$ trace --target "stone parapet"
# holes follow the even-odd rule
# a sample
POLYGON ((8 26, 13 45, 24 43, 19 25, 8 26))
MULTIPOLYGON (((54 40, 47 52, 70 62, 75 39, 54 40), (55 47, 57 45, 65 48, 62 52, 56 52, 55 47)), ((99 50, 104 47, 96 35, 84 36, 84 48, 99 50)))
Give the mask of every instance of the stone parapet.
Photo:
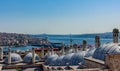
POLYGON ((109 69, 109 71, 120 71, 120 54, 114 54, 110 55, 107 55, 106 58, 105 63, 109 69))
POLYGON ((85 66, 87 66, 87 68, 106 68, 105 62, 91 57, 87 57, 89 58, 85 58, 85 66))

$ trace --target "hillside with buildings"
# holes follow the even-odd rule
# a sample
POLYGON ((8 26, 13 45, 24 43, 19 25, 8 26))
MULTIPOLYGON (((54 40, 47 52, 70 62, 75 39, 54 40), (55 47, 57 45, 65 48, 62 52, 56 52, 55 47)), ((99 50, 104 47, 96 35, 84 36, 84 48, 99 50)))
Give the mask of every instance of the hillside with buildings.
POLYGON ((31 37, 30 35, 26 34, 10 33, 4 33, 0 32, 0 45, 3 46, 26 46, 30 45, 39 44, 42 42, 40 41, 46 41, 44 39, 35 37, 31 37))

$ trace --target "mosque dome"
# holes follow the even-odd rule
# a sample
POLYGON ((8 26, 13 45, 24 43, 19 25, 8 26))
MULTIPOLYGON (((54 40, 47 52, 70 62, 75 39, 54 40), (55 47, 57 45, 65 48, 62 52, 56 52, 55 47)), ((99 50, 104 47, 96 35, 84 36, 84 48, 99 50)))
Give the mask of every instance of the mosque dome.
POLYGON ((93 47, 89 48, 86 52, 85 58, 86 57, 94 56, 93 55, 96 49, 95 47, 93 47))
POLYGON ((45 64, 47 64, 54 65, 50 63, 52 62, 50 61, 56 60, 53 58, 57 58, 59 56, 57 54, 53 54, 53 55, 48 56, 46 60, 45 64))
POLYGON ((84 57, 86 53, 86 51, 79 51, 81 52, 74 53, 71 58, 71 59, 70 63, 71 61, 70 65, 78 65, 78 63, 81 63, 79 62, 84 63, 84 57))
POLYGON ((73 53, 74 51, 74 49, 71 49, 67 52, 69 53, 73 53))
POLYGON ((45 60, 52 54, 49 54, 47 53, 44 58, 45 58, 45 60))
MULTIPOLYGON (((31 52, 29 53, 23 58, 24 62, 29 62, 27 63, 32 62, 32 53, 31 52)), ((35 55, 35 61, 39 61, 40 59, 38 55, 36 53, 35 55)))
POLYGON ((50 64, 48 65, 52 66, 56 65, 56 61, 58 57, 59 56, 55 57, 50 60, 50 64))
POLYGON ((108 44, 104 44, 100 47, 96 48, 96 49, 93 55, 93 58, 100 59, 98 60, 103 60, 104 62, 106 54, 120 54, 120 43, 106 43, 108 44))
POLYGON ((65 55, 63 55, 59 56, 56 60, 55 66, 56 64, 57 66, 62 64, 63 59, 65 55))
POLYGON ((74 54, 75 53, 71 53, 66 55, 65 55, 63 59, 62 60, 62 65, 64 65, 65 67, 66 63, 69 63, 70 65, 71 58, 74 54))
MULTIPOLYGON (((11 53, 11 63, 18 63, 23 61, 20 55, 16 53, 11 53)), ((4 62, 7 63, 8 63, 8 56, 6 57, 4 62)))

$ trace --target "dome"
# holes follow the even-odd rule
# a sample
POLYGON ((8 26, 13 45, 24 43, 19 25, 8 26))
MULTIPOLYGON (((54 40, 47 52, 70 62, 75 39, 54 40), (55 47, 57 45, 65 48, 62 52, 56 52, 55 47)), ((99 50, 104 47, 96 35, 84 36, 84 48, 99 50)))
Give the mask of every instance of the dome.
POLYGON ((70 53, 70 54, 65 55, 62 61, 62 65, 64 65, 65 67, 66 63, 70 63, 71 59, 71 57, 72 57, 74 53, 70 53))
POLYGON ((74 53, 75 50, 71 48, 69 49, 67 49, 66 54, 74 53))
POLYGON ((93 47, 89 48, 86 52, 85 58, 86 57, 94 56, 93 55, 96 49, 95 47, 93 47))
MULTIPOLYGON (((29 62, 27 63, 32 62, 32 53, 31 52, 29 53, 23 58, 24 62, 29 62)), ((36 53, 35 55, 35 61, 39 61, 40 59, 38 55, 36 53)))
POLYGON ((62 64, 62 61, 65 55, 61 55, 63 56, 59 56, 56 60, 56 64, 54 65, 58 65, 57 66, 62 64))
POLYGON ((74 49, 71 49, 67 52, 69 53, 73 53, 74 51, 74 49))
MULTIPOLYGON (((20 55, 16 53, 11 53, 11 63, 18 63, 23 61, 20 55)), ((4 62, 7 63, 8 63, 8 56, 6 57, 4 62)))
POLYGON ((104 62, 106 54, 120 54, 120 44, 118 43, 108 43, 106 44, 105 44, 100 47, 96 48, 95 53, 94 51, 93 58, 95 58, 101 60, 103 60, 104 62))
MULTIPOLYGON (((53 59, 58 57, 58 55, 57 54, 53 54, 53 55, 48 56, 45 62, 45 64, 50 64, 52 60, 55 60, 53 59)), ((53 65, 52 63, 51 65, 53 65)))
POLYGON ((50 61, 49 65, 52 66, 56 65, 56 59, 59 57, 57 56, 53 58, 50 60, 50 61))
POLYGON ((71 61, 70 65, 78 65, 78 63, 81 63, 79 62, 84 63, 84 57, 86 53, 86 51, 79 51, 81 52, 74 53, 72 57, 71 56, 71 60, 70 63, 71 61))
POLYGON ((47 53, 44 58, 45 58, 45 60, 52 54, 47 53))

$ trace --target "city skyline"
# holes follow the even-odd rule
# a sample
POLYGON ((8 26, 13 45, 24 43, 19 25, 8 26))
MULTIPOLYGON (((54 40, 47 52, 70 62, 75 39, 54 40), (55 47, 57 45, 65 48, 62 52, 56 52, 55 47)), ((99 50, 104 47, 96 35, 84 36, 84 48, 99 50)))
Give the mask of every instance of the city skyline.
POLYGON ((119 10, 120 4, 119 6, 120 1, 118 0, 1 0, 0 3, 0 32, 20 33, 29 34, 41 34, 45 33, 50 34, 78 34, 93 33, 97 33, 112 32, 110 31, 114 28, 116 28, 120 29, 120 25, 119 27, 120 21, 119 22, 120 14, 120 8, 119 10))

